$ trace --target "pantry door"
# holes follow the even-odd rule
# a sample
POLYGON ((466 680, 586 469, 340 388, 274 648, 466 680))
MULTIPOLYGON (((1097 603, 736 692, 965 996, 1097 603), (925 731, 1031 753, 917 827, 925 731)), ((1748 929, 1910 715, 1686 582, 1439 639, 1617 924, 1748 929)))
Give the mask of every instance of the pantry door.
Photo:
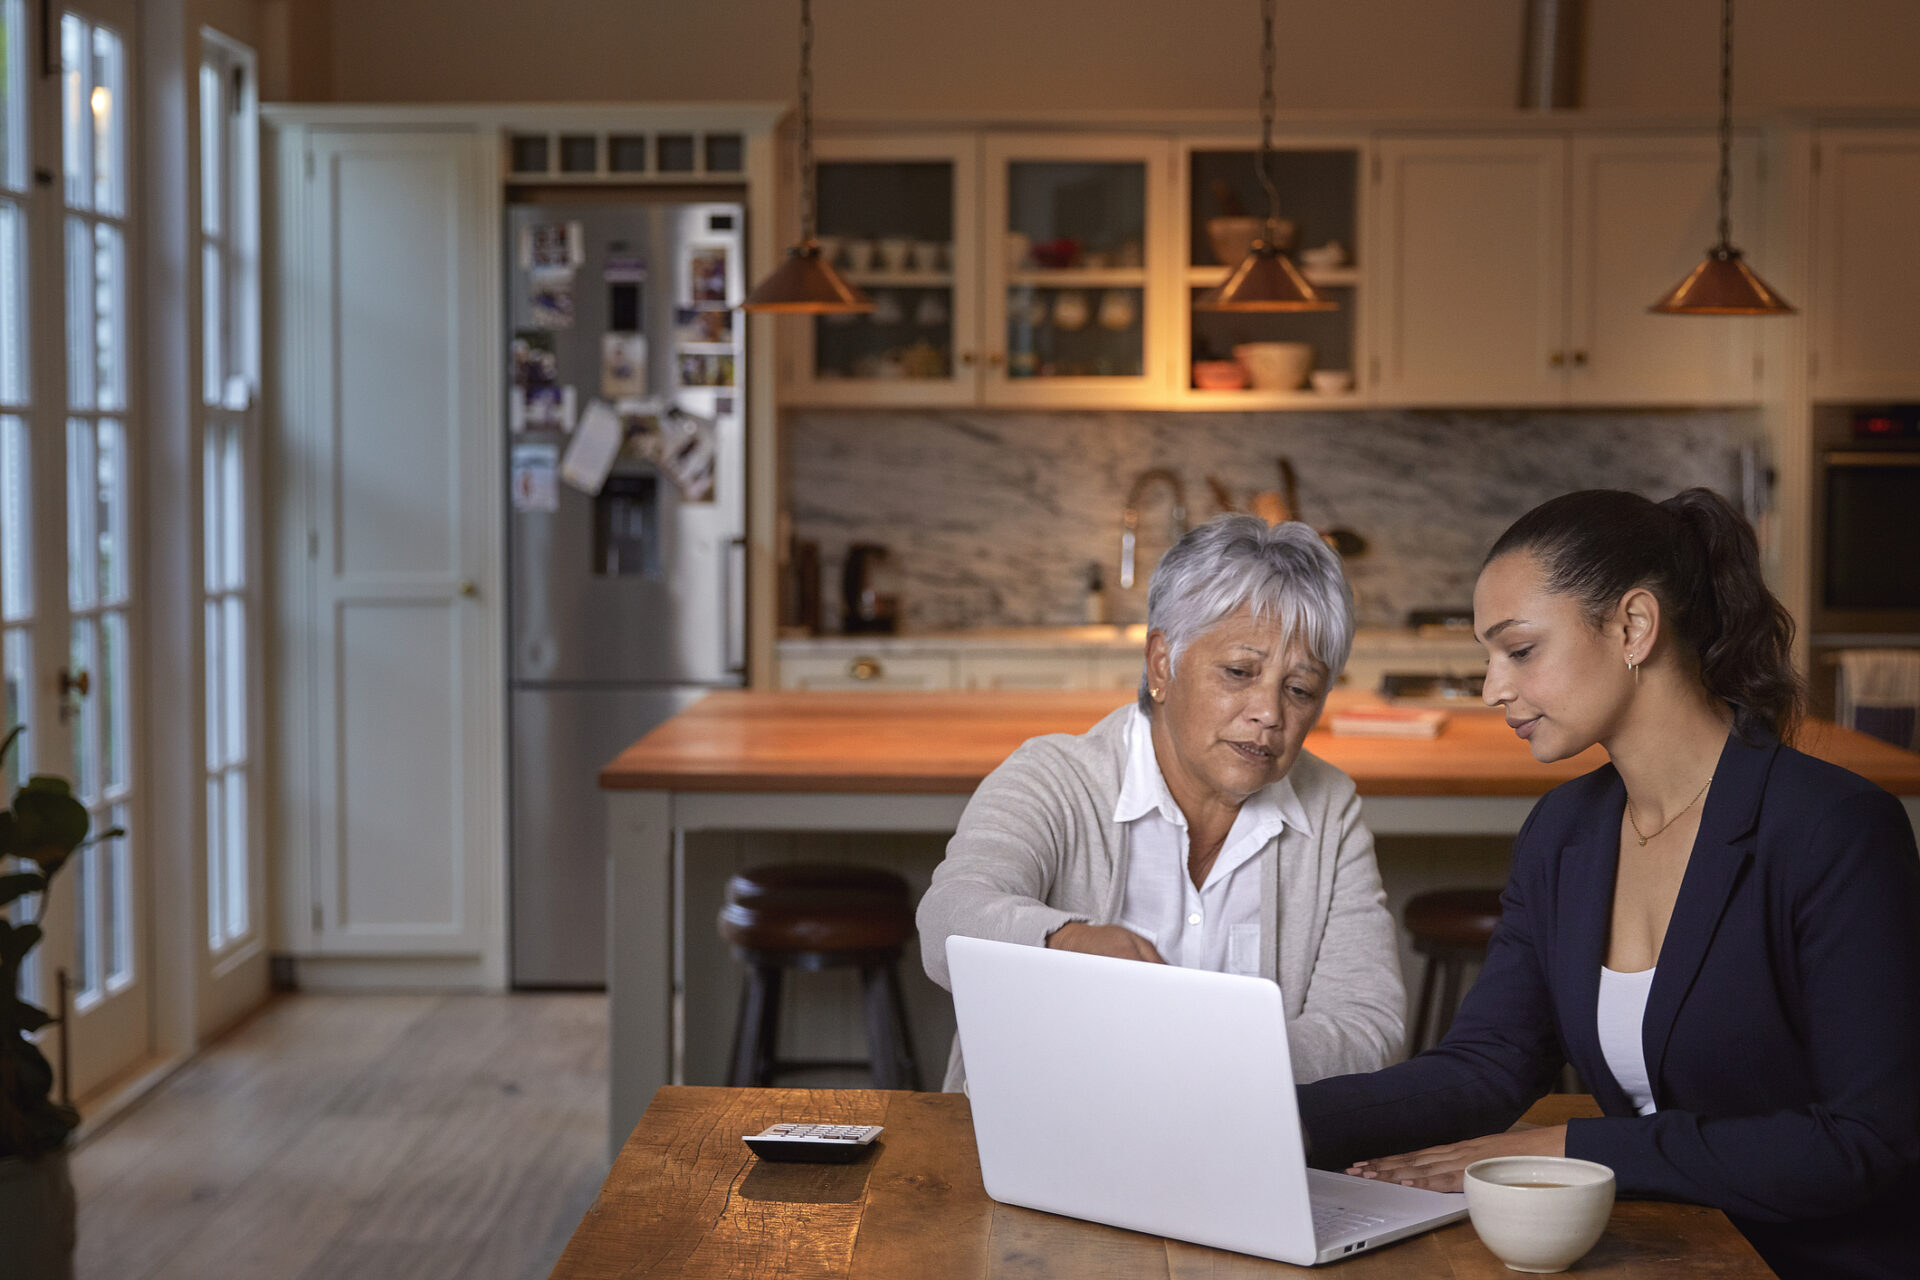
POLYGON ((124 827, 126 835, 88 847, 62 872, 44 906, 45 939, 35 957, 29 993, 52 1008, 66 981, 74 1096, 83 1096, 141 1063, 152 1047, 149 880, 141 827, 135 654, 140 644, 132 479, 138 472, 140 430, 132 319, 138 307, 132 139, 137 26, 134 0, 94 0, 70 7, 4 1, 4 119, 0 166, 0 629, 9 722, 27 725, 8 783, 31 771, 65 775, 91 813, 96 830, 124 827))

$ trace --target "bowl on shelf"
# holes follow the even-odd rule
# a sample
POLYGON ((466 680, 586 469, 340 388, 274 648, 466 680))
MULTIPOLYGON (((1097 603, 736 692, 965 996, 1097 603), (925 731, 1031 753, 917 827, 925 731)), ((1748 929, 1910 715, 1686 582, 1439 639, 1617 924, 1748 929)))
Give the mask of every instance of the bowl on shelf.
POLYGON ((1311 344, 1292 342, 1256 342, 1236 345, 1233 349, 1234 358, 1245 367, 1252 387, 1262 390, 1296 390, 1305 383, 1312 366, 1313 350, 1311 344))
POLYGON ((1348 370, 1314 370, 1310 376, 1310 384, 1315 392, 1328 395, 1340 394, 1350 391, 1354 384, 1352 372, 1348 370))
MULTIPOLYGON (((1209 218, 1205 225, 1209 243, 1217 262, 1228 267, 1237 266, 1250 252, 1255 241, 1261 237, 1267 221, 1260 217, 1235 215, 1209 218)), ((1283 251, 1290 248, 1295 234, 1295 223, 1282 219, 1275 222, 1276 236, 1283 251)))
POLYGON ((1194 387, 1201 390, 1243 390, 1248 384, 1247 368, 1237 360, 1200 360, 1193 363, 1192 370, 1194 387))

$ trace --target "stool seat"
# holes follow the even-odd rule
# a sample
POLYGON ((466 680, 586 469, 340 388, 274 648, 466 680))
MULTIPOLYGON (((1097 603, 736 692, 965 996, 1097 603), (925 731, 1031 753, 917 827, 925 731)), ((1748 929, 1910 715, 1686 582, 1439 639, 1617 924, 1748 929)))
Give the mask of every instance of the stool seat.
POLYGON ((913 902, 908 884, 900 876, 877 868, 829 864, 783 864, 746 870, 729 877, 717 925, 722 938, 735 947, 755 952, 804 953, 842 953, 898 950, 914 933, 913 902))
POLYGON ((1500 891, 1491 889, 1453 889, 1427 892, 1412 898, 1404 908, 1403 919, 1417 949, 1426 950, 1422 943, 1443 948, 1484 951, 1499 921, 1501 913, 1500 891))
POLYGON ((768 1086, 779 1076, 793 1071, 866 1066, 879 1089, 921 1087, 897 970, 905 945, 916 933, 912 892, 903 877, 878 868, 842 864, 792 863, 753 868, 730 876, 717 922, 719 933, 746 968, 729 1077, 732 1086, 768 1086), (869 1058, 862 1062, 786 1059, 778 1053, 779 1004, 785 971, 854 968, 860 973, 869 1058))

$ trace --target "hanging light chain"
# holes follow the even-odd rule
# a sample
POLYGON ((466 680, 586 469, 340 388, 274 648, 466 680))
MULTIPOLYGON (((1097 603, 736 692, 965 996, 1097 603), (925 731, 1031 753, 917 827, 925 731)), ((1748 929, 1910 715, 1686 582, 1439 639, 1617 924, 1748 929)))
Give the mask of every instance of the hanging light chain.
POLYGON ((1276 65, 1275 0, 1261 0, 1263 39, 1261 64, 1263 77, 1263 87, 1260 103, 1262 130, 1258 162, 1258 173, 1268 199, 1268 224, 1262 239, 1271 237, 1280 216, 1279 197, 1271 172, 1272 135, 1277 106, 1274 83, 1276 65))
POLYGON ((798 92, 800 123, 799 152, 800 179, 802 188, 801 211, 801 241, 803 245, 814 242, 816 221, 815 169, 812 144, 812 80, 811 57, 813 34, 810 0, 800 0, 801 26, 800 61, 798 92))
POLYGON ((1732 30, 1733 0, 1723 0, 1721 61, 1718 196, 1719 202, 1718 251, 1731 250, 1730 212, 1731 184, 1732 110, 1732 30))

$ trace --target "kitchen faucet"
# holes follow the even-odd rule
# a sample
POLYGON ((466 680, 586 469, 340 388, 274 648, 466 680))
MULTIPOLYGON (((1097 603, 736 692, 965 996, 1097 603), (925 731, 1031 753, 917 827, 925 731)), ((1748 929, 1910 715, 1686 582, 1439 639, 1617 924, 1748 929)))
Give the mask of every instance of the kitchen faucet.
POLYGON ((1176 541, 1187 532, 1187 515, 1183 483, 1174 472, 1166 468, 1151 468, 1137 475, 1129 490, 1122 516, 1119 587, 1128 590, 1134 585, 1136 536, 1139 522, 1138 504, 1149 485, 1156 481, 1164 481, 1172 493, 1173 507, 1171 512, 1169 542, 1176 541))

